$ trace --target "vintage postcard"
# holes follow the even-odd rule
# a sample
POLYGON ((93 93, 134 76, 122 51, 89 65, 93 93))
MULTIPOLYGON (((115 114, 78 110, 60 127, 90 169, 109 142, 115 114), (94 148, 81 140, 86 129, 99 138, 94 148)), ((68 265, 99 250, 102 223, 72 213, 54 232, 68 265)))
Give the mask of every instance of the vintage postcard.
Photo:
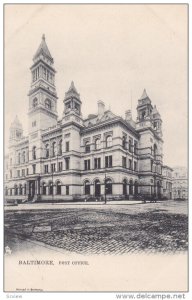
POLYGON ((4 4, 4 11, 4 288, 4 292, 107 292, 188 292, 188 107, 188 4, 182 4, 40 4, 4 4))

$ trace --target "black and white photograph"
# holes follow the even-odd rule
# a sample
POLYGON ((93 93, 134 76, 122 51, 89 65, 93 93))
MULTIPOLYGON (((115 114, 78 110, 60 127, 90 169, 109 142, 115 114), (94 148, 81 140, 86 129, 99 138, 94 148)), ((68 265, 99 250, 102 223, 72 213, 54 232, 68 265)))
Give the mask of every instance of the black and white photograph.
POLYGON ((4 292, 73 292, 84 291, 95 292, 117 291, 136 292, 188 292, 188 4, 4 4, 4 239, 4 292))

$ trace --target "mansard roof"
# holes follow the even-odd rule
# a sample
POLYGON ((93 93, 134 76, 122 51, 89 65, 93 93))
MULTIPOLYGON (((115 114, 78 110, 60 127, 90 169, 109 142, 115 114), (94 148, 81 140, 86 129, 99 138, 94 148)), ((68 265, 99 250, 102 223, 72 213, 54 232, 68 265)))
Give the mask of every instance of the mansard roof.
POLYGON ((53 61, 53 58, 49 50, 45 40, 45 35, 43 34, 41 42, 33 58, 34 60, 36 59, 42 54, 46 56, 53 61))

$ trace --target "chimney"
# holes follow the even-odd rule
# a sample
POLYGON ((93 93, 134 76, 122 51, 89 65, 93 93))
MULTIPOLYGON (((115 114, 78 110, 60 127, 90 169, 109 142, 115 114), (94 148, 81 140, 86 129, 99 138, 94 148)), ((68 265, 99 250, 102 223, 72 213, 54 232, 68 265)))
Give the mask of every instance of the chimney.
POLYGON ((132 121, 132 115, 131 110, 127 110, 125 113, 125 120, 128 121, 132 121))
POLYGON ((104 115, 105 109, 105 105, 103 101, 99 100, 98 103, 98 116, 101 117, 104 115))

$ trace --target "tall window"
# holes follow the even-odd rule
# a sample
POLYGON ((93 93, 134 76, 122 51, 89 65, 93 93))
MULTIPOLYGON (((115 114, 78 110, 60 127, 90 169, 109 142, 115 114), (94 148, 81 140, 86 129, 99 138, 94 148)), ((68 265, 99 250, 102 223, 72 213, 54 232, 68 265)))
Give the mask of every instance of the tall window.
POLYGON ((35 145, 32 149, 32 159, 35 160, 36 158, 36 147, 35 145))
POLYGON ((49 194, 52 195, 53 195, 53 182, 50 182, 49 185, 49 194))
POLYGON ((100 139, 98 137, 95 141, 95 150, 96 150, 100 149, 100 139))
POLYGON ((108 156, 105 156, 105 167, 108 168, 112 167, 112 155, 108 156))
POLYGON ((25 162, 25 151, 23 151, 22 156, 22 160, 24 164, 25 162))
POLYGON ((122 156, 122 167, 125 168, 126 168, 126 157, 122 156))
POLYGON ((49 158, 49 144, 46 144, 45 149, 45 157, 48 158, 49 158))
POLYGON ((55 157, 56 153, 56 142, 53 142, 52 145, 52 156, 55 157))
POLYGON ((132 195, 133 195, 133 180, 131 179, 129 183, 129 194, 132 195))
POLYGON ((127 195, 127 181, 125 178, 123 181, 123 195, 127 195))
POLYGON ((112 146, 112 136, 110 135, 106 137, 106 146, 107 148, 112 146))
POLYGON ((90 195, 90 183, 87 179, 84 184, 84 191, 85 195, 90 195))
POLYGON ((134 141, 134 152, 135 156, 137 153, 137 149, 138 145, 137 141, 134 141))
POLYGON ((86 160, 84 160, 84 169, 86 170, 90 170, 90 159, 86 160))
POLYGON ((16 184, 14 187, 15 195, 18 195, 18 188, 16 184))
POLYGON ((66 189, 66 195, 69 195, 69 186, 67 184, 66 189))
POLYGON ((135 191, 134 192, 136 196, 138 193, 138 182, 136 180, 134 184, 134 189, 135 191))
POLYGON ((129 138, 129 152, 132 152, 132 147, 133 139, 131 138, 129 138))
POLYGON ((132 161, 133 160, 129 159, 129 169, 132 170, 132 161))
POLYGON ((106 179, 105 184, 105 188, 106 194, 112 194, 112 183, 111 179, 106 179))
POLYGON ((123 136, 122 141, 122 146, 125 150, 126 148, 127 144, 126 146, 127 143, 126 140, 126 136, 123 136))
POLYGON ((57 195, 61 195, 61 183, 62 182, 58 181, 56 187, 56 191, 57 195))
POLYGON ((60 162, 58 164, 58 171, 62 171, 63 169, 63 164, 64 163, 60 162))
POLYGON ((94 158, 94 168, 96 169, 100 169, 101 167, 101 158, 94 158))
POLYGON ((21 162, 21 155, 22 154, 18 153, 18 164, 22 163, 21 162))
POLYGON ((43 183, 42 186, 42 194, 45 195, 46 195, 46 183, 43 183))
POLYGON ((5 195, 8 195, 8 189, 9 188, 5 187, 5 195))
POLYGON ((134 161, 134 171, 137 171, 137 163, 138 162, 134 161))
POLYGON ((57 164, 53 163, 51 165, 51 171, 52 173, 56 171, 56 165, 57 164))
POLYGON ((48 169, 49 166, 48 165, 44 165, 44 173, 48 173, 49 171, 49 167, 48 169))
POLYGON ((33 173, 34 175, 36 172, 36 165, 34 164, 32 165, 33 173))
POLYGON ((58 155, 62 155, 62 138, 59 142, 58 147, 58 155))
POLYGON ((69 158, 65 158, 65 164, 66 170, 69 170, 70 166, 70 158, 68 157, 69 158))
POLYGON ((24 184, 24 195, 26 195, 26 184, 24 184))
POLYGON ((20 183, 19 188, 19 194, 22 195, 22 185, 20 183))
POLYGON ((154 154, 154 159, 157 159, 157 145, 155 143, 153 148, 154 154))
POLYGON ((88 153, 90 152, 90 145, 88 141, 85 143, 85 152, 88 153))
POLYGON ((67 141, 66 144, 66 152, 68 152, 70 150, 69 145, 69 141, 67 141))

